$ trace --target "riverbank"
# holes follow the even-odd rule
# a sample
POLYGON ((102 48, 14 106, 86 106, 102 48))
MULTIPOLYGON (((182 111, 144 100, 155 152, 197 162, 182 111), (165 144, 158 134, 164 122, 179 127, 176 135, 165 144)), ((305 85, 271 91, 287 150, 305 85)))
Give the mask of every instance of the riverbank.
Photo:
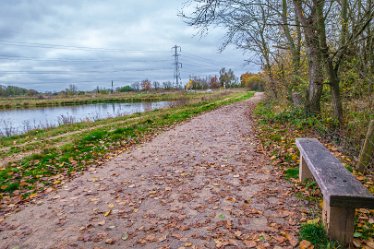
MULTIPOLYGON (((0 97, 0 109, 8 109, 31 108, 43 107, 64 106, 80 105, 84 104, 107 103, 130 102, 144 102, 167 101, 179 101, 183 100, 186 101, 200 97, 213 96, 219 95, 222 91, 218 90, 216 91, 208 92, 204 91, 198 92, 174 91, 146 92, 130 92, 122 93, 104 94, 88 93, 80 95, 43 95, 32 97, 25 96, 19 97, 0 97)), ((230 91, 234 92, 236 89, 230 91)))
POLYGON ((1 213, 6 213, 16 209, 19 204, 33 199, 45 191, 51 191, 59 186, 63 182, 72 177, 80 175, 86 168, 101 165, 106 160, 120 153, 135 144, 145 141, 162 130, 204 112, 212 110, 222 106, 246 99, 252 96, 254 92, 248 92, 242 91, 229 92, 229 94, 218 94, 211 98, 202 98, 199 102, 155 111, 93 122, 87 122, 63 126, 48 130, 34 131, 21 136, 0 139, 2 147, 1 156, 2 161, 13 156, 17 159, 0 168, 0 185, 1 213))

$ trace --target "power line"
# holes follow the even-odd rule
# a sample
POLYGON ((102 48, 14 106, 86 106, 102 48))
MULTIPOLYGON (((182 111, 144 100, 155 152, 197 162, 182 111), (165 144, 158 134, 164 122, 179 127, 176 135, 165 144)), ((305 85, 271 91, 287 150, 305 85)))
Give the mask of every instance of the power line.
MULTIPOLYGON (((18 84, 31 85, 47 85, 54 84, 59 85, 57 84, 84 83, 96 83, 94 84, 102 83, 106 83, 111 84, 111 80, 107 78, 106 79, 98 80, 100 79, 92 80, 70 80, 60 81, 48 80, 44 80, 44 82, 23 82, 11 81, 11 83, 0 83, 1 86, 1 84, 10 85, 18 84)), ((124 78, 113 79, 114 82, 120 82, 139 81, 139 78, 133 77, 122 77, 124 78)))
POLYGON ((206 61, 207 62, 212 62, 215 61, 209 58, 206 58, 198 55, 194 55, 190 53, 186 52, 187 55, 183 55, 191 58, 192 58, 196 57, 206 61))
POLYGON ((58 44, 40 43, 35 43, 19 42, 0 40, 0 44, 10 45, 15 46, 32 47, 39 48, 51 48, 55 49, 74 50, 86 50, 93 51, 114 52, 121 52, 134 53, 155 52, 165 52, 162 50, 146 50, 148 51, 134 50, 115 49, 96 47, 79 46, 65 45, 58 44))
MULTIPOLYGON (((71 59, 60 59, 58 58, 46 59, 31 57, 8 56, 7 56, 0 56, 0 60, 16 60, 14 61, 23 60, 35 61, 60 62, 78 63, 83 62, 116 62, 120 59, 116 60, 112 58, 113 59, 75 59, 77 60, 71 59)), ((170 62, 173 60, 167 59, 159 59, 161 60, 156 59, 152 60, 153 59, 139 59, 137 60, 126 60, 127 63, 138 62, 142 62, 140 63, 147 62, 170 62)))
POLYGON ((48 71, 34 71, 36 70, 30 71, 23 70, 17 71, 0 71, 0 73, 13 74, 52 74, 79 73, 115 73, 119 72, 146 71, 151 71, 166 70, 170 70, 170 68, 151 68, 149 69, 123 69, 107 71, 89 70, 91 71, 72 71, 68 70, 48 71))

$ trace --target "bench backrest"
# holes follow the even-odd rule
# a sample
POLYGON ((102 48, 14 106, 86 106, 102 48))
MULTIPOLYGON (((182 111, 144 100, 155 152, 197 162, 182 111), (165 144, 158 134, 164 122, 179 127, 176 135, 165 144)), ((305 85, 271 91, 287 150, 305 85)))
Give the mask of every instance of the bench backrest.
POLYGON ((330 206, 342 207, 365 208, 374 208, 374 197, 340 162, 340 161, 331 154, 317 139, 307 138, 296 138, 296 144, 300 151, 300 154, 305 161, 309 169, 320 188, 323 194, 325 199, 329 202, 330 206))

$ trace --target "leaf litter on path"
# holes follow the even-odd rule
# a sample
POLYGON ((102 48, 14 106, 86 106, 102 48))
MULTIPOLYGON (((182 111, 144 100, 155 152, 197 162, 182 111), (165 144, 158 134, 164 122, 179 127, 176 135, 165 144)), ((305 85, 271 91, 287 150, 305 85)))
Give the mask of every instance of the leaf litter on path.
POLYGON ((101 166, 87 172, 64 185, 62 189, 49 193, 40 205, 32 204, 17 213, 5 218, 0 224, 0 238, 5 246, 23 245, 27 248, 77 247, 86 248, 221 248, 270 248, 277 246, 284 248, 291 248, 297 245, 297 221, 301 218, 303 203, 292 196, 292 185, 284 180, 276 169, 269 165, 269 158, 258 150, 259 143, 254 134, 251 113, 255 103, 260 97, 223 107, 195 118, 158 135, 152 140, 105 162, 101 166), (64 223, 56 224, 56 214, 63 214, 64 223))

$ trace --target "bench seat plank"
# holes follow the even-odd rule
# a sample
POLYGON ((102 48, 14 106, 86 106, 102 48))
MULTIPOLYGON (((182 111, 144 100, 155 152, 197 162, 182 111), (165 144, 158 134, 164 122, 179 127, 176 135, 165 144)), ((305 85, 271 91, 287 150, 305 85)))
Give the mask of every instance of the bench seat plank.
POLYGON ((317 139, 309 138, 296 138, 296 144, 299 149, 301 154, 314 178, 317 182, 324 196, 324 199, 329 202, 330 206, 335 207, 368 208, 374 208, 374 196, 341 164, 339 160, 328 151, 317 139))

